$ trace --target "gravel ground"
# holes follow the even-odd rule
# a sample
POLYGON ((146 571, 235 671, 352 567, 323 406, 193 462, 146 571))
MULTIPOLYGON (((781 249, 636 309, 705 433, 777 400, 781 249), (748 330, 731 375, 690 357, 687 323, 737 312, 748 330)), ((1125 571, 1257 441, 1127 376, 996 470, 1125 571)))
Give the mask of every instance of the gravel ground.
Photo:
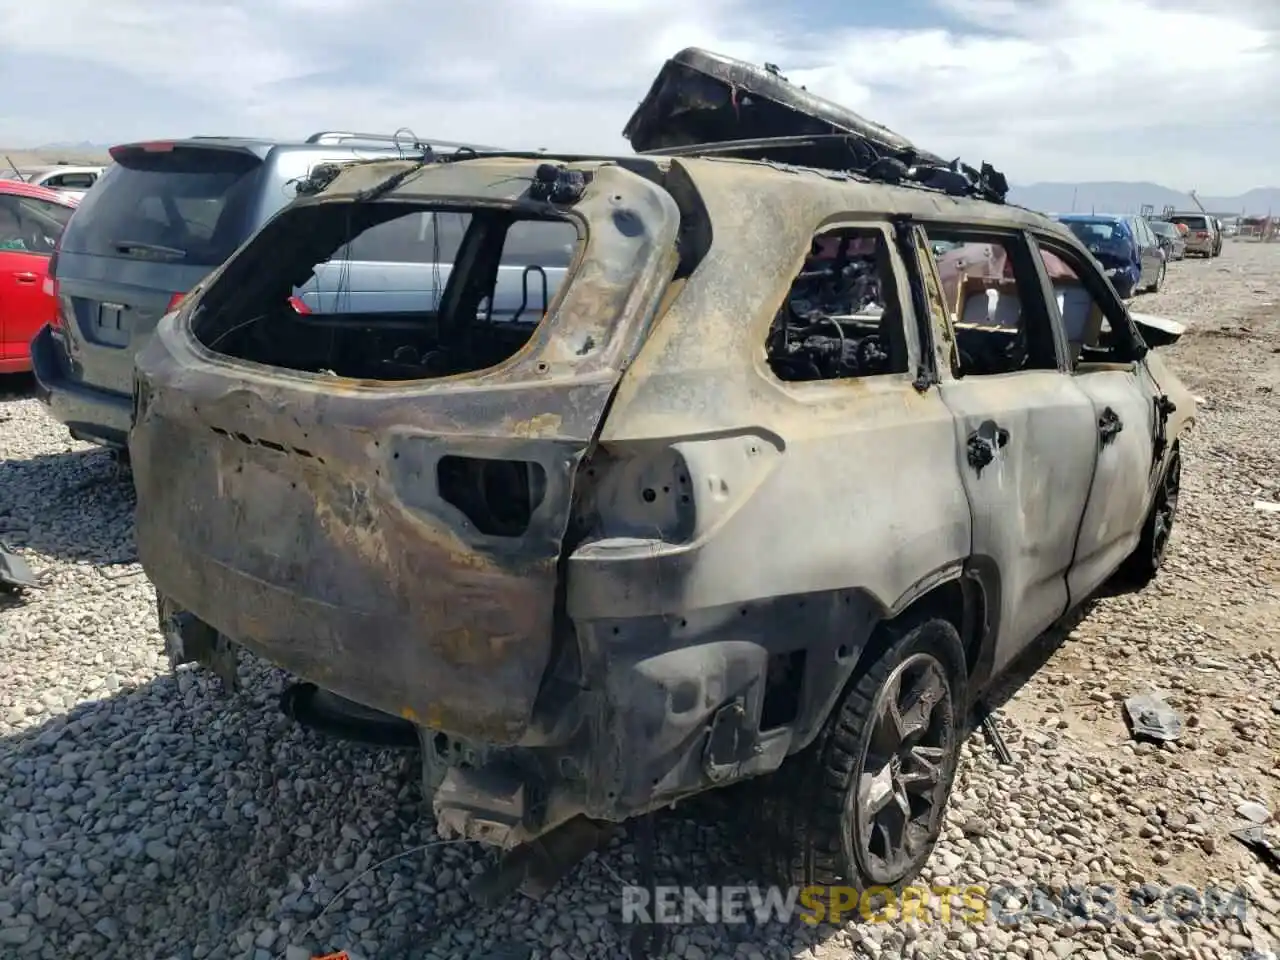
MULTIPOLYGON (((624 838, 584 864, 545 902, 518 899, 501 912, 470 911, 460 887, 488 861, 474 845, 436 843, 407 756, 327 741, 283 721, 275 705, 285 677, 261 663, 242 659, 243 693, 224 698, 217 681, 199 670, 169 675, 154 622, 154 594, 133 559, 131 487, 105 454, 71 441, 34 400, 16 394, 0 401, 0 539, 19 549, 44 580, 44 588, 0 607, 0 957, 305 959, 313 951, 348 949, 353 957, 461 956, 481 960, 483 946, 514 939, 536 944, 541 957, 619 957, 619 879, 636 877, 632 842, 624 838)), ((1184 449, 1184 494, 1167 570, 1142 594, 1098 599, 1068 636, 1045 637, 1039 672, 1013 691, 998 718, 1016 762, 1003 768, 977 736, 968 743, 946 830, 925 880, 940 885, 1040 886, 1050 896, 1071 884, 1113 884, 1156 901, 1149 924, 1124 900, 1116 922, 1074 922, 1045 908, 1018 923, 941 921, 832 927, 701 925, 679 931, 672 957, 956 957, 1265 957, 1280 937, 1280 883, 1228 831, 1276 807, 1280 717, 1280 514, 1253 505, 1280 499, 1280 248, 1236 242, 1217 260, 1174 264, 1164 292, 1139 299, 1136 308, 1185 320, 1193 329, 1168 355, 1203 403, 1200 424, 1184 449), (1121 698, 1161 690, 1187 720, 1187 734, 1171 749, 1132 744, 1120 719, 1121 698), (1173 921, 1169 887, 1178 884, 1248 893, 1246 918, 1173 921)), ((740 873, 723 855, 742 841, 704 817, 664 820, 659 836, 663 881, 702 884, 740 873)))

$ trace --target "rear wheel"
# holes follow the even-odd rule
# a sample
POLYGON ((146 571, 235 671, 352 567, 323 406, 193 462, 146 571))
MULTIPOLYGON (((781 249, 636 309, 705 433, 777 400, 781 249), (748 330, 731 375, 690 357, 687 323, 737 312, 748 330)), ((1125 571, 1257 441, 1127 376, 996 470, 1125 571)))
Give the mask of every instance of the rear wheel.
POLYGON ((1138 544, 1117 572, 1119 580, 1130 589, 1141 589, 1153 580, 1164 562, 1176 515, 1180 493, 1181 462, 1179 449, 1175 446, 1141 532, 1138 544))
POLYGON ((1166 278, 1167 266, 1167 262, 1162 262, 1157 273, 1155 281, 1150 288, 1150 292, 1155 293, 1159 292, 1166 278))
POLYGON ((764 842, 773 871, 784 884, 850 887, 862 893, 872 888, 901 889, 925 864, 937 841, 958 762, 966 697, 963 647, 954 625, 938 618, 885 626, 879 640, 884 651, 855 678, 815 742, 788 761, 761 788, 756 835, 764 842))

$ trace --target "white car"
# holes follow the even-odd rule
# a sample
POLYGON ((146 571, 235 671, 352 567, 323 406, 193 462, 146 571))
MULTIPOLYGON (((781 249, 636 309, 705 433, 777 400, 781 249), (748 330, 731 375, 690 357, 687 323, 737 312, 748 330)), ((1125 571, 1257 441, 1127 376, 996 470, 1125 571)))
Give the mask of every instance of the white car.
POLYGON ((104 166, 76 166, 60 164, 52 166, 20 170, 16 171, 26 182, 56 190, 79 199, 92 187, 105 170, 104 166))

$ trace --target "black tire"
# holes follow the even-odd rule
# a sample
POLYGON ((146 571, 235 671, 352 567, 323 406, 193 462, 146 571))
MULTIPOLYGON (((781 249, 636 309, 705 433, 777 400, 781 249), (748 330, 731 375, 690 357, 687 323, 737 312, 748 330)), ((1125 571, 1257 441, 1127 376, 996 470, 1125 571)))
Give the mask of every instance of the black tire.
POLYGON ((1166 278, 1167 266, 1167 262, 1162 262, 1153 285, 1149 288, 1151 293, 1158 293, 1163 285, 1166 278))
POLYGON ((1116 579, 1122 586, 1132 590, 1141 589, 1154 580, 1164 562, 1176 515, 1180 491, 1181 469, 1180 449, 1175 444, 1134 551, 1126 558, 1117 572, 1116 579))
MULTIPOLYGON (((964 735, 968 696, 963 647, 955 626, 943 619, 921 618, 881 627, 873 641, 881 652, 855 675, 815 741, 760 784, 757 790, 754 831, 770 872, 784 885, 855 888, 860 896, 871 888, 899 891, 916 876, 932 853, 941 829, 964 735), (905 739, 896 753, 890 748, 881 776, 863 786, 892 787, 883 807, 884 816, 905 820, 912 839, 897 854, 877 861, 871 849, 890 832, 867 828, 865 818, 874 799, 858 788, 874 749, 873 738, 886 740, 877 719, 892 695, 895 678, 901 689, 931 689, 940 680, 944 689, 931 710, 926 706, 924 734, 911 745, 905 739), (923 749, 936 759, 936 787, 921 783, 923 749), (913 773, 903 769, 904 750, 913 756, 913 773), (906 819, 900 806, 904 803, 919 819, 906 819), (914 789, 922 786, 931 796, 923 797, 914 789), (919 681, 926 671, 932 679, 919 681)), ((916 719, 916 699, 899 717, 900 723, 916 719)), ((828 890, 817 898, 826 903, 828 890)))

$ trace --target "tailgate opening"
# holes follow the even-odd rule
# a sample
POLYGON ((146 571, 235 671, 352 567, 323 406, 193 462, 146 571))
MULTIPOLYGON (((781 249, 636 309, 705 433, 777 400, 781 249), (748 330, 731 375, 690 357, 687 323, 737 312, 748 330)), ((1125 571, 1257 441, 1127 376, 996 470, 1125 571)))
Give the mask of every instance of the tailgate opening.
POLYGON ((300 373, 379 382, 420 381, 472 373, 497 367, 523 350, 553 307, 583 237, 575 220, 491 206, 447 206, 393 200, 353 205, 319 204, 290 212, 275 231, 285 243, 257 244, 233 265, 242 281, 222 284, 204 299, 192 320, 192 334, 206 349, 226 357, 300 373))

